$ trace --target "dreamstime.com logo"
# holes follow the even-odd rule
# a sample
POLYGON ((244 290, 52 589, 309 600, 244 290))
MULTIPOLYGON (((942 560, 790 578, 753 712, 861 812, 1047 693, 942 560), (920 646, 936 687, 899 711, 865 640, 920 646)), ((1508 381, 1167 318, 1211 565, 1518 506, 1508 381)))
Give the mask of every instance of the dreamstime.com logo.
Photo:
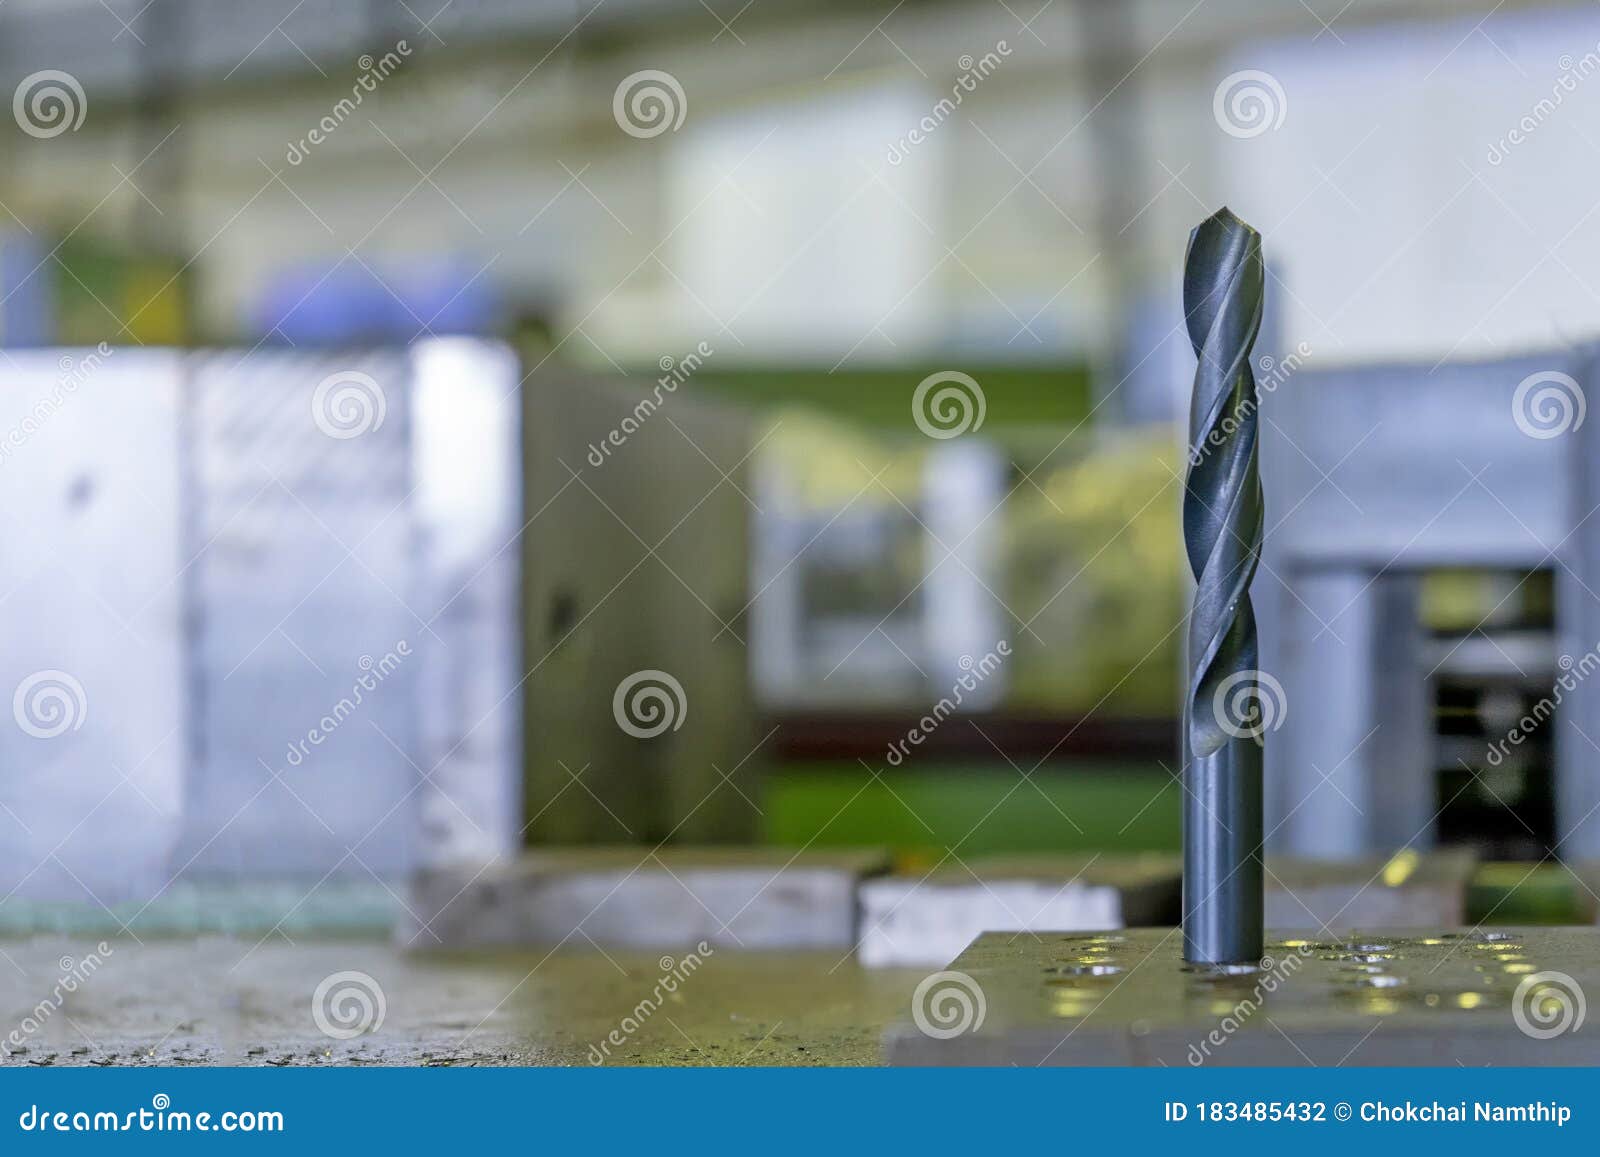
POLYGON ((24 1049, 29 1038, 40 1032, 51 1017, 65 1006, 70 996, 78 991, 106 962, 114 953, 113 947, 104 940, 80 959, 65 955, 59 959, 60 974, 51 992, 41 999, 0 1042, 0 1055, 10 1058, 13 1053, 24 1049))
POLYGON ((683 87, 673 75, 662 70, 648 69, 630 74, 621 81, 614 92, 613 111, 616 122, 623 131, 636 138, 649 139, 681 127, 687 115, 687 99, 683 87))
POLYGON ((977 381, 969 375, 952 369, 937 372, 923 379, 914 390, 911 406, 913 419, 919 430, 929 437, 944 440, 981 428, 986 414, 986 396, 977 381))
POLYGON ((155 1132, 164 1133, 213 1132, 285 1132, 284 1113, 274 1110, 227 1110, 219 1113, 173 1109, 171 1096, 157 1092, 151 1099, 149 1107, 120 1112, 102 1109, 74 1111, 30 1104, 18 1117, 18 1128, 25 1133, 155 1132))
POLYGON ((48 69, 35 72, 25 77, 16 88, 13 99, 13 113, 17 124, 28 135, 41 139, 50 139, 68 131, 76 131, 84 122, 87 111, 87 100, 83 87, 73 75, 64 71, 48 69))
POLYGON ((1246 421, 1258 412, 1263 396, 1273 394, 1298 371, 1312 354, 1312 347, 1302 340, 1293 350, 1278 359, 1266 354, 1258 359, 1259 372, 1255 376, 1255 389, 1248 391, 1222 419, 1211 428, 1201 443, 1190 448, 1190 466, 1198 466, 1214 449, 1228 444, 1246 421))
POLYGON ((1562 672, 1553 683, 1549 694, 1543 696, 1514 723, 1500 740, 1490 743, 1486 749, 1486 760, 1491 767, 1498 767, 1540 727, 1554 716, 1557 709, 1564 701, 1565 694, 1576 690, 1577 686, 1600 669, 1600 642, 1575 661, 1569 654, 1561 654, 1556 662, 1562 672))
POLYGON ((957 662, 963 673, 958 677, 949 694, 943 697, 907 731, 905 737, 891 741, 886 750, 886 760, 892 766, 900 766, 911 753, 911 749, 920 745, 948 718, 964 705, 964 694, 976 691, 980 684, 998 671, 1004 659, 1012 654, 1009 642, 1002 640, 979 660, 963 654, 957 662))
POLYGON ((66 671, 47 669, 35 672, 22 680, 16 688, 13 699, 13 712, 16 723, 26 734, 39 739, 53 739, 70 730, 76 731, 82 727, 87 715, 87 700, 84 688, 79 680, 66 671))
POLYGON ((1581 1029, 1586 1013, 1586 1001, 1582 988, 1572 976, 1558 971, 1543 971, 1525 976, 1516 989, 1512 1003, 1513 1018, 1520 1032, 1535 1039, 1548 1039, 1581 1029))
POLYGON ((1286 693, 1280 682, 1269 673, 1257 670, 1247 670, 1233 673, 1222 680, 1213 696, 1213 713, 1219 727, 1233 737, 1260 739, 1268 731, 1276 731, 1285 720, 1288 708, 1286 693))
POLYGON ((1571 54, 1563 54, 1558 60, 1559 75, 1550 87, 1550 95, 1537 100, 1522 117, 1501 137, 1491 143, 1486 158, 1490 165, 1497 166, 1504 162, 1512 150, 1529 139, 1565 102, 1566 97, 1576 92, 1581 82, 1600 71, 1600 43, 1576 61, 1571 54))
POLYGON ((658 962, 660 975, 650 994, 642 998, 598 1044, 590 1044, 589 1055, 590 1064, 598 1066, 611 1057, 613 1049, 621 1049, 669 1000, 680 999, 678 991, 715 951, 708 943, 702 939, 694 949, 679 959, 664 954, 658 962))
POLYGON ((381 1029, 386 1012, 386 999, 382 987, 375 978, 363 972, 353 970, 336 972, 326 977, 317 985, 310 1002, 313 1021, 322 1033, 335 1040, 346 1040, 381 1029))
POLYGON ((386 417, 386 395, 379 383, 369 375, 360 371, 346 370, 327 375, 315 388, 311 403, 313 421, 324 434, 337 439, 348 440, 379 429, 386 417))
POLYGON ((1198 1043, 1191 1043, 1187 1055, 1188 1064, 1195 1067, 1201 1066, 1229 1042, 1234 1035, 1267 1002, 1267 998, 1289 981, 1312 951, 1310 945, 1301 943, 1294 952, 1275 959, 1269 955, 1263 956, 1255 968, 1238 974, 1242 976, 1254 975, 1255 981, 1248 995, 1243 995, 1198 1043))
POLYGON ((677 731, 686 718, 687 704, 684 689, 677 679, 666 671, 647 669, 633 673, 619 683, 613 696, 613 713, 619 727, 630 736, 642 739, 655 738, 668 730, 677 731))
POLYGON ((596 468, 605 464, 613 450, 622 447, 632 435, 640 430, 649 419, 678 388, 703 366, 705 362, 715 351, 709 343, 701 340, 691 352, 676 360, 670 356, 662 356, 658 364, 663 375, 658 379, 651 393, 640 398, 629 413, 598 443, 591 443, 588 448, 587 461, 596 468))
POLYGON ((1272 74, 1260 70, 1248 69, 1232 73, 1221 81, 1214 92, 1213 111, 1216 122, 1225 133, 1239 139, 1253 138, 1281 127, 1287 114, 1287 97, 1282 85, 1272 74))
POLYGON ((961 72, 952 86, 949 96, 941 98, 922 119, 890 147, 886 159, 890 165, 897 166, 904 161, 914 147, 927 140, 963 104, 964 96, 975 92, 980 82, 993 74, 1012 53, 1006 40, 998 40, 994 49, 975 59, 971 54, 962 54, 956 62, 961 72))
POLYGON ((1519 431, 1534 439, 1547 440, 1580 428, 1586 416, 1586 401, 1583 389, 1574 378, 1563 372, 1548 370, 1528 375, 1517 386, 1512 399, 1512 414, 1519 431))
POLYGON ((8 429, 0 432, 0 465, 4 463, 52 420, 83 385, 92 379, 106 361, 115 354, 113 347, 103 341, 91 350, 76 357, 69 353, 62 354, 57 361, 59 375, 49 392, 37 398, 29 411, 8 429))
POLYGON ((950 1039, 981 1028, 986 1015, 986 999, 981 987, 973 977, 960 971, 940 971, 926 977, 917 986, 912 997, 912 1019, 918 1029, 926 1035, 935 1039, 950 1039))
POLYGON ((305 161, 313 149, 325 142, 355 111, 363 102, 365 95, 375 92, 378 86, 399 68, 404 59, 411 55, 412 50, 407 41, 403 39, 398 41, 394 49, 375 59, 371 54, 363 54, 357 61, 360 73, 350 90, 350 97, 341 97, 304 137, 287 144, 286 159, 290 165, 297 166, 305 161))
POLYGON ((289 743, 286 750, 286 760, 290 766, 298 767, 312 756, 312 748, 319 747, 352 716, 366 700, 366 694, 373 692, 396 671, 404 660, 413 653, 407 640, 399 640, 394 647, 375 660, 369 655, 362 655, 357 665, 361 672, 352 683, 350 693, 342 697, 300 738, 289 743))

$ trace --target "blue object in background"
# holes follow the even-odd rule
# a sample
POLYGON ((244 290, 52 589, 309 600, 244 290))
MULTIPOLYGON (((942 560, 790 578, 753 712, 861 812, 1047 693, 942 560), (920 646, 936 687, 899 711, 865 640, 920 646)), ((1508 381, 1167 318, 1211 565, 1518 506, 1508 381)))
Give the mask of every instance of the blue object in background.
POLYGON ((0 346, 14 348, 52 344, 55 335, 54 268, 49 259, 49 251, 41 239, 19 230, 0 233, 0 346))
POLYGON ((290 269, 270 280, 251 319, 252 332, 299 345, 328 345, 415 339, 433 335, 471 335, 497 332, 501 316, 499 296, 487 279, 458 261, 412 262, 398 268, 372 269, 348 258, 329 270, 326 265, 290 269))

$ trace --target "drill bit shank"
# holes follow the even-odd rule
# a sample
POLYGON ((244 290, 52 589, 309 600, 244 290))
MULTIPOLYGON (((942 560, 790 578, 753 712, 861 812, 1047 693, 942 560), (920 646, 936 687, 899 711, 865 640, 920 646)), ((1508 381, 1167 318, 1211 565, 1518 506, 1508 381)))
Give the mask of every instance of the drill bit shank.
POLYGON ((1224 207, 1191 233, 1184 276, 1184 305, 1190 339, 1198 360, 1190 416, 1190 462, 1182 511, 1186 552, 1196 583, 1187 647, 1187 695, 1184 707, 1183 926, 1186 960, 1208 964, 1255 962, 1263 948, 1262 777, 1256 626, 1248 589, 1258 564, 1262 533, 1262 499, 1258 471, 1257 392, 1250 359, 1262 315, 1263 269, 1259 234, 1224 207))

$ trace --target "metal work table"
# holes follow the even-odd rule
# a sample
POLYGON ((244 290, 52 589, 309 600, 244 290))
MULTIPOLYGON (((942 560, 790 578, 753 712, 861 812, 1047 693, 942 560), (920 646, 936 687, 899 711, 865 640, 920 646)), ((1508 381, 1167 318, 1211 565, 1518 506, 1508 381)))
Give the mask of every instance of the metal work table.
POLYGON ((1242 970, 1182 965, 1182 938, 1176 929, 1045 936, 985 934, 949 966, 946 1000, 940 1003, 935 985, 913 1004, 913 1018, 892 1028, 886 1040, 889 1063, 901 1065, 1487 1065, 1592 1065, 1600 1062, 1600 1032, 1577 1026, 1583 991, 1600 991, 1600 929, 1554 927, 1394 934, 1358 930, 1335 938, 1268 936, 1266 969, 1242 970), (1557 972, 1568 987, 1517 990, 1528 978, 1557 972))

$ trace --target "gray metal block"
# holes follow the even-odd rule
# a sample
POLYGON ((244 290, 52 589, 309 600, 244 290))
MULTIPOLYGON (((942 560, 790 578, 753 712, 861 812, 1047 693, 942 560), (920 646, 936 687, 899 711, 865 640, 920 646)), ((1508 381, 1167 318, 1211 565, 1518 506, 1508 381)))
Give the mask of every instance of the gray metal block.
POLYGON ((1181 892, 1181 862, 1171 855, 1070 855, 1043 853, 981 857, 922 876, 894 876, 865 881, 861 888, 862 928, 857 957, 866 966, 934 965, 950 959, 986 929, 1010 932, 1098 930, 1174 922, 1181 892))
POLYGON ((1566 349, 1485 361, 1300 368, 1284 388, 1267 392, 1262 427, 1263 451, 1271 453, 1278 468, 1268 491, 1285 512, 1270 538, 1285 563, 1380 568, 1449 565, 1539 566, 1568 541, 1571 515, 1559 496, 1566 492, 1570 462, 1562 440, 1528 436, 1516 420, 1518 384, 1531 375, 1556 370, 1582 373, 1580 357, 1566 349))
POLYGON ((909 1017, 886 1033, 887 1062, 894 1065, 1456 1065, 1594 1065, 1600 1062, 1600 1032, 1583 1031, 1584 993, 1600 991, 1600 929, 1541 928, 1396 934, 1360 930, 1315 940, 1270 935, 1263 967, 1245 973, 1183 965, 1181 932, 1176 928, 1044 937, 986 933, 944 971, 927 978, 914 995, 909 1017))
MULTIPOLYGON (((1555 428, 1561 395, 1573 406, 1595 398, 1595 350, 1554 349, 1490 361, 1346 366, 1300 364, 1310 351, 1303 346, 1262 389, 1261 470, 1270 508, 1284 512, 1266 539, 1262 570, 1252 591, 1261 617, 1261 668, 1280 681, 1293 722, 1266 746, 1267 824, 1275 849, 1311 856, 1361 855, 1413 840, 1425 847, 1435 839, 1429 682, 1437 670, 1417 627, 1415 576, 1432 568, 1459 566, 1519 570, 1547 567, 1555 557, 1559 649, 1575 659, 1594 647, 1600 614, 1593 592, 1600 528, 1582 516, 1595 505, 1594 423, 1555 428), (1536 403, 1526 390, 1543 382, 1551 395, 1536 403)), ((1600 776, 1595 775, 1597 752, 1574 722, 1593 717, 1600 689, 1583 680, 1572 689, 1556 719, 1556 835, 1568 855, 1600 855, 1600 776)))
POLYGON ((413 609, 430 627, 416 632, 417 762, 427 781, 419 788, 420 863, 445 865, 469 861, 479 863, 514 854, 519 847, 522 759, 518 538, 522 525, 518 361, 507 347, 471 339, 443 338, 413 343, 412 498, 419 542, 413 609))
POLYGON ((182 569, 189 555, 182 542, 179 358, 169 353, 104 346, 97 350, 15 351, 0 361, 0 469, 6 483, 0 495, 0 588, 4 601, 6 643, 0 668, 0 852, 0 895, 23 901, 70 901, 93 909, 147 899, 167 882, 184 783, 185 717, 191 708, 184 680, 182 569))
POLYGON ((1461 849, 1423 854, 1407 850, 1387 859, 1380 857, 1346 861, 1333 861, 1269 857, 1266 867, 1266 924, 1272 928, 1319 931, 1350 926, 1404 928, 1457 926, 1466 921, 1466 896, 1478 859, 1473 852, 1461 849))
POLYGON ((413 879, 409 918, 397 932, 399 943, 410 948, 557 945, 675 949, 705 941, 714 946, 764 950, 811 948, 847 951, 856 941, 856 890, 862 878, 887 870, 888 854, 878 851, 791 852, 783 849, 661 848, 630 846, 552 849, 529 852, 512 863, 483 868, 432 869, 418 873, 413 879))
POLYGON ((354 876, 396 874, 411 866, 417 826, 417 647, 430 628, 413 608, 417 560, 410 444, 411 365, 395 353, 325 355, 263 349, 244 356, 232 351, 188 354, 189 505, 183 578, 190 615, 191 763, 185 784, 184 829, 174 866, 211 877, 340 872, 354 876))
POLYGON ((661 391, 661 408, 641 418, 641 399, 656 400, 655 386, 574 373, 553 363, 526 378, 521 395, 526 411, 539 417, 524 424, 525 530, 519 539, 523 582, 526 758, 523 805, 525 839, 538 846, 615 842, 754 843, 762 825, 757 800, 766 759, 750 689, 745 608, 751 596, 748 549, 751 449, 760 438, 750 414, 736 406, 661 391), (637 675, 674 698, 671 728, 646 738, 619 725, 613 691, 637 675))

